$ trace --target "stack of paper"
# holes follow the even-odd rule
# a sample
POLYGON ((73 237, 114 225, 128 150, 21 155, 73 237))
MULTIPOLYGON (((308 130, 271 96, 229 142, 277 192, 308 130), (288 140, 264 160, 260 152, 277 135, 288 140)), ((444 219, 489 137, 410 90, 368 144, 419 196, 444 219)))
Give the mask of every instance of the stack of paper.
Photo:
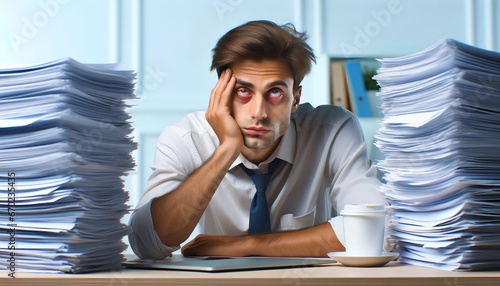
POLYGON ((380 94, 384 116, 383 121, 376 137, 378 146, 387 158, 377 166, 384 172, 387 183, 381 188, 391 206, 391 217, 390 232, 397 241, 401 260, 413 264, 453 270, 500 269, 500 54, 470 46, 448 38, 418 53, 403 57, 382 59, 379 71, 375 78, 381 87, 380 94))
POLYGON ((120 220, 128 210, 128 195, 124 190, 123 176, 135 166, 130 153, 137 148, 130 135, 132 130, 125 100, 134 98, 134 84, 135 74, 129 71, 115 70, 105 66, 85 65, 68 58, 39 66, 0 70, 0 243, 0 266, 14 276, 23 271, 66 272, 83 272, 119 268, 123 258, 122 252, 126 247, 122 240, 129 230, 120 220))

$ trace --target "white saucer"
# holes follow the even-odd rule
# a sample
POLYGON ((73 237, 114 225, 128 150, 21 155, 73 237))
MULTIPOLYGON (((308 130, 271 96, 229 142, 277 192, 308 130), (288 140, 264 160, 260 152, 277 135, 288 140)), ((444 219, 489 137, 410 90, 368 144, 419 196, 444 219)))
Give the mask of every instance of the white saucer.
POLYGON ((383 252, 383 254, 379 256, 350 256, 343 252, 331 252, 327 255, 334 260, 344 265, 349 266, 360 266, 367 267, 382 266, 395 259, 399 256, 399 253, 391 252, 383 252))

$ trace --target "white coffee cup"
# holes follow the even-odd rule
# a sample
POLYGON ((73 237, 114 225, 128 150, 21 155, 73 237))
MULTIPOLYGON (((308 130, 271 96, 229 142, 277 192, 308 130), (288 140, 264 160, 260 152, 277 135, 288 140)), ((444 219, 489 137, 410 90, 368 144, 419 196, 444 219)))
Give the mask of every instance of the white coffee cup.
POLYGON ((345 205, 344 209, 340 213, 343 219, 344 231, 344 245, 346 249, 346 255, 353 256, 378 256, 382 255, 384 241, 385 231, 386 211, 384 205, 370 204, 359 204, 357 205, 345 205))

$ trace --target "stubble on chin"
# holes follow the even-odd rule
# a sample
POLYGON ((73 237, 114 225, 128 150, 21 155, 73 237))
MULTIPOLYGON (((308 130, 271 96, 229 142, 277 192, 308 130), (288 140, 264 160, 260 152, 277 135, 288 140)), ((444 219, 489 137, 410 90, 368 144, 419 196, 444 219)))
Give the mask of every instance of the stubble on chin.
POLYGON ((246 148, 251 149, 257 149, 257 150, 261 149, 265 149, 268 144, 266 144, 264 138, 263 140, 262 136, 245 136, 244 139, 244 144, 246 148))

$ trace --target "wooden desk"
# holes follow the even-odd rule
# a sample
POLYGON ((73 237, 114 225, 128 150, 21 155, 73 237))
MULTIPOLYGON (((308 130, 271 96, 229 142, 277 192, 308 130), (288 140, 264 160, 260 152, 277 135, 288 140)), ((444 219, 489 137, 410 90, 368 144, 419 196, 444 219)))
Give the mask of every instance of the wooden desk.
POLYGON ((119 285, 130 286, 137 285, 141 286, 154 285, 215 285, 219 286, 228 285, 234 286, 255 285, 294 285, 298 286, 311 285, 439 285, 447 286, 474 285, 500 285, 500 271, 488 272, 467 272, 445 271, 408 265, 397 262, 392 262, 383 267, 368 268, 346 267, 336 263, 329 264, 313 267, 286 269, 276 269, 213 273, 182 271, 127 269, 106 272, 83 274, 51 274, 17 273, 17 278, 9 278, 6 272, 1 272, 0 285, 46 285, 50 286, 65 285, 104 285, 108 286, 119 285))

